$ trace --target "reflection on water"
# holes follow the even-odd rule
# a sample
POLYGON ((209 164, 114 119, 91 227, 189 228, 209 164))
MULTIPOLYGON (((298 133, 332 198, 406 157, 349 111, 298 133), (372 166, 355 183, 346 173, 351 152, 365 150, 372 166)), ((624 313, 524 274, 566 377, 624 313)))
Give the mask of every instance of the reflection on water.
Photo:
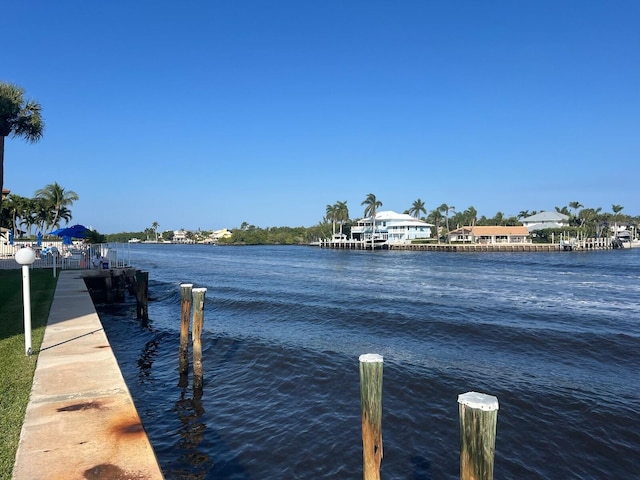
POLYGON ((180 438, 177 445, 181 452, 180 460, 183 465, 190 465, 189 472, 183 472, 171 471, 172 475, 179 475, 179 478, 190 479, 204 479, 213 466, 213 462, 209 455, 204 447, 205 435, 208 426, 203 422, 202 417, 206 413, 202 401, 202 391, 195 391, 193 398, 187 398, 187 388, 182 388, 180 398, 175 404, 174 411, 179 419, 181 426, 177 432, 180 438))
POLYGON ((459 471, 458 394, 473 390, 497 396, 500 402, 496 446, 495 478, 579 479, 634 478, 640 442, 640 399, 637 394, 640 330, 640 252, 622 252, 530 254, 431 254, 427 252, 372 252, 324 251, 292 247, 223 248, 192 246, 141 246, 133 257, 137 267, 149 270, 154 301, 149 304, 149 328, 135 320, 135 305, 99 307, 100 317, 167 479, 279 480, 284 479, 354 479, 362 477, 358 371, 358 355, 377 352, 385 357, 383 392, 383 441, 382 477, 386 480, 458 479, 459 471), (192 376, 179 376, 180 282, 189 281, 208 288, 203 344, 204 386, 194 392, 192 376))

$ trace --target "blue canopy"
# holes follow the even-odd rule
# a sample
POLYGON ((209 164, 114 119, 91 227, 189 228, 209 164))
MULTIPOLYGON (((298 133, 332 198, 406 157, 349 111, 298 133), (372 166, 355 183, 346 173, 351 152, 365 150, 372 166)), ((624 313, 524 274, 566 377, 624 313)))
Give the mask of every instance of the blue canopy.
POLYGON ((62 237, 75 238, 85 238, 89 232, 89 229, 82 225, 75 225, 70 227, 64 228, 60 228, 51 232, 50 231, 50 235, 54 235, 62 237))

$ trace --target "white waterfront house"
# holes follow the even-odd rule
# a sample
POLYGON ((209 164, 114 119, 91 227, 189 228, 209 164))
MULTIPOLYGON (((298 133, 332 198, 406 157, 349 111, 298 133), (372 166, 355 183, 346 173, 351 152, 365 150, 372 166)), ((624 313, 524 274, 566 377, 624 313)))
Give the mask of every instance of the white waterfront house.
POLYGON ((529 232, 550 228, 560 228, 569 226, 569 216, 558 212, 544 211, 522 219, 521 222, 527 228, 529 232))
POLYGON ((389 210, 376 212, 375 219, 375 232, 372 231, 372 217, 367 217, 357 221, 356 225, 351 227, 351 240, 363 240, 370 241, 373 232, 375 241, 400 244, 405 243, 410 243, 414 240, 431 239, 431 228, 433 225, 411 216, 407 214, 394 212, 389 210))
POLYGON ((183 229, 179 229, 181 230, 175 230, 173 233, 173 243, 193 243, 193 241, 188 238, 187 237, 187 231, 183 229))

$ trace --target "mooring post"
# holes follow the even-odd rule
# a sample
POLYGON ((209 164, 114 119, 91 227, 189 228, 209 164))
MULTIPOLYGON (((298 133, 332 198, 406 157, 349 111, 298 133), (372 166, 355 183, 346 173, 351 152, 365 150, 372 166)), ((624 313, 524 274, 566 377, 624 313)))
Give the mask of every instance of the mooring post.
POLYGON ((201 390, 203 385, 203 374, 202 355, 201 336, 204 320, 204 309, 206 288, 192 288, 193 300, 193 316, 192 327, 193 349, 193 386, 194 390, 201 390))
POLYGON ((495 396, 474 392, 469 392, 458 396, 460 427, 460 480, 493 480, 495 443, 497 423, 498 401, 495 396))
POLYGON ((192 298, 192 290, 193 284, 189 284, 185 283, 180 285, 181 289, 181 320, 180 339, 179 362, 179 371, 181 375, 187 373, 188 369, 188 354, 189 328, 191 312, 192 298))
POLYGON ((364 354, 359 357, 360 375, 361 410, 363 453, 363 480, 380 480, 380 466, 383 455, 382 434, 381 422, 382 418, 382 390, 383 368, 383 356, 376 354, 364 354))
POLYGON ((148 320, 148 272, 137 270, 135 275, 136 281, 136 300, 137 318, 139 319, 148 320))

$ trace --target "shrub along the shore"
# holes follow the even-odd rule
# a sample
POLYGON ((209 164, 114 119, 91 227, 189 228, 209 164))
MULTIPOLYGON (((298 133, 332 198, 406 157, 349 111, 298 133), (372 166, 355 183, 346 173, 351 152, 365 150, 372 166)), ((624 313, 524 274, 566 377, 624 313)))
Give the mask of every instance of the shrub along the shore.
POLYGON ((13 270, 0 270, 0 375, 2 382, 0 389, 0 430, 3 434, 3 441, 0 445, 0 478, 11 478, 14 462, 26 409, 31 390, 38 353, 40 349, 57 281, 52 275, 51 270, 30 270, 32 337, 32 349, 34 354, 29 357, 25 355, 24 325, 23 321, 22 274, 20 269, 13 270))

